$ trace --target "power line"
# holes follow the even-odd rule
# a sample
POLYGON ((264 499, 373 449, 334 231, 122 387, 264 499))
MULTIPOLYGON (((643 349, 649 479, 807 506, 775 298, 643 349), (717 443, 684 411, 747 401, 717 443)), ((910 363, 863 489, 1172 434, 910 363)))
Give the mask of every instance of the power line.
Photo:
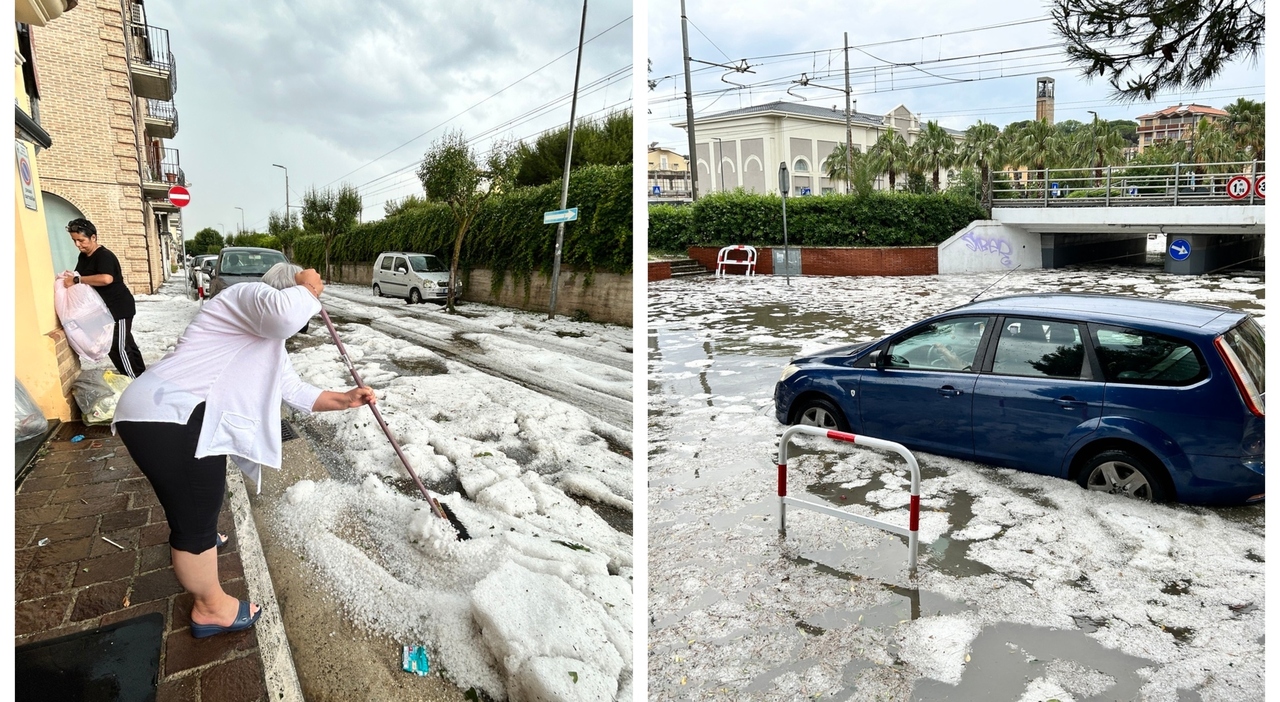
MULTIPOLYGON (((497 96, 534 75, 563 58, 577 51, 577 46, 569 50, 494 93, 420 134, 364 164, 327 183, 324 188, 372 164, 427 135, 497 96)), ((590 38, 583 43, 589 43, 631 20, 633 16, 630 15, 590 38)))

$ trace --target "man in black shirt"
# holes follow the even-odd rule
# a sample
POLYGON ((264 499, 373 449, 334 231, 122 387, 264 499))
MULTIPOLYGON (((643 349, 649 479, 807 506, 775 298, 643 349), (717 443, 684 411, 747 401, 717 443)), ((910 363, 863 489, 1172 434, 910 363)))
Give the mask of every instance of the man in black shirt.
POLYGON ((116 322, 112 346, 109 356, 118 372, 134 379, 146 369, 142 356, 131 333, 132 321, 136 311, 134 298, 123 280, 122 270, 116 255, 98 243, 96 228, 89 220, 78 218, 68 223, 67 229, 80 253, 73 277, 64 279, 66 288, 81 283, 90 285, 100 295, 116 322))

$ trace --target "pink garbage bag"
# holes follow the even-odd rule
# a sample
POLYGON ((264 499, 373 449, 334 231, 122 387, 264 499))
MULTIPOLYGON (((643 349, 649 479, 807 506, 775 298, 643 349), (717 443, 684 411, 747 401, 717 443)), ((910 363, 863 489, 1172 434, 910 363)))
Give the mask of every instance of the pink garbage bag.
POLYGON ((55 309, 71 347, 83 358, 96 362, 107 356, 111 348, 115 321, 99 294, 88 285, 82 283, 65 288, 63 279, 71 274, 67 272, 60 275, 55 281, 55 309))

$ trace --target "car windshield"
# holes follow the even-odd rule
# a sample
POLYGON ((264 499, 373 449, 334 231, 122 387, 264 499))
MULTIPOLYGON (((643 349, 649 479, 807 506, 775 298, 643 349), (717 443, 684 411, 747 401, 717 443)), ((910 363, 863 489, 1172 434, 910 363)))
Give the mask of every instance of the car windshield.
POLYGON ((1251 316, 1240 324, 1228 331, 1224 336, 1226 342, 1243 364, 1245 370, 1250 376, 1259 393, 1265 394, 1265 375, 1264 371, 1265 343, 1264 336, 1261 328, 1251 316))
POLYGON ((273 266, 286 261, 284 254, 277 252, 229 252, 224 254, 220 272, 225 275, 262 276, 273 266))
POLYGON ((428 255, 409 255, 410 264, 415 272, 425 273, 426 272, 443 272, 446 270, 441 261, 437 257, 428 255))

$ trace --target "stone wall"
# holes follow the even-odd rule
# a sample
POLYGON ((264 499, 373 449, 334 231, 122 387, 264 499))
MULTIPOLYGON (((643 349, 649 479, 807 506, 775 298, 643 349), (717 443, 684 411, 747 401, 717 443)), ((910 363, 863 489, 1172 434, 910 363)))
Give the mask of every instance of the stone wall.
MULTIPOLYGON (((562 267, 557 303, 557 314, 571 317, 580 311, 592 321, 632 326, 633 304, 632 276, 601 272, 593 274, 588 285, 586 274, 562 267)), ((514 283, 508 274, 498 294, 492 292, 493 272, 487 269, 474 269, 463 275, 463 301, 471 301, 539 312, 548 312, 551 287, 549 277, 534 273, 527 288, 524 282, 514 283)), ((372 285, 372 263, 345 263, 335 266, 337 282, 367 286, 372 285)))

